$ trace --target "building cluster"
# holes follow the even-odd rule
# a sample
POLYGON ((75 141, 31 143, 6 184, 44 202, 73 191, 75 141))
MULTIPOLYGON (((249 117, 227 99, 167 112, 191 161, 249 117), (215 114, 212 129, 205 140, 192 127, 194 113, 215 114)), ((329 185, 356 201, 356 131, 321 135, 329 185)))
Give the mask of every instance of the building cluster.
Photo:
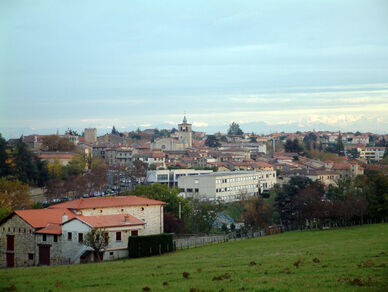
POLYGON ((132 236, 158 234, 163 233, 163 210, 164 202, 150 199, 132 196, 124 196, 120 197, 84 198, 53 205, 46 209, 16 210, 0 222, 0 267, 15 267, 41 265, 54 265, 90 262, 99 260, 98 256, 104 260, 111 260, 128 257, 128 237, 132 236), (92 248, 85 244, 87 234, 94 228, 102 229, 109 237, 108 245, 99 256, 92 248))

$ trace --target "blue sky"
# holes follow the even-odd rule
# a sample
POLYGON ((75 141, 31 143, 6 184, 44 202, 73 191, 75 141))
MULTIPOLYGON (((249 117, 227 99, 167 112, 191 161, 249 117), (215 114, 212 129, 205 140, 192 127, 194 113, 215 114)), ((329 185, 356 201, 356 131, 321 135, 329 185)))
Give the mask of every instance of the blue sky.
POLYGON ((181 120, 185 111, 195 130, 211 132, 225 130, 232 121, 239 122, 244 130, 265 133, 272 131, 295 131, 301 129, 334 130, 357 130, 388 133, 388 1, 363 0, 265 1, 78 1, 27 1, 1 0, 0 6, 0 132, 7 137, 36 132, 49 133, 56 129, 97 127, 100 134, 115 125, 120 130, 153 127, 171 127, 181 120))

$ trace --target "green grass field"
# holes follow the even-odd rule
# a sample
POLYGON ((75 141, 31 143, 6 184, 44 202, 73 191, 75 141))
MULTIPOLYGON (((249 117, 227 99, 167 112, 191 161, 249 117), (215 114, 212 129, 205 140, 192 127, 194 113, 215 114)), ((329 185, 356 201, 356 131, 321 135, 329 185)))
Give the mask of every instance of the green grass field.
POLYGON ((171 254, 149 258, 121 260, 113 262, 66 266, 22 268, 0 270, 0 287, 7 291, 14 287, 19 291, 196 291, 323 291, 388 291, 388 223, 332 230, 318 231, 293 232, 247 240, 243 240, 175 252, 171 254))

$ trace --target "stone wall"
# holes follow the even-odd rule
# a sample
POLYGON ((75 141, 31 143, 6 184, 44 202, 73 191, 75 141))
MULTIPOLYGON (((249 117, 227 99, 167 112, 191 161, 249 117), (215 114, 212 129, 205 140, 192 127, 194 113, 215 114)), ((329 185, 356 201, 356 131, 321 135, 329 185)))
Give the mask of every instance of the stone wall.
POLYGON ((31 226, 18 216, 15 214, 2 224, 0 226, 0 267, 2 268, 7 267, 6 255, 7 253, 14 254, 14 259, 15 267, 31 266, 35 265, 38 261, 38 256, 34 248, 35 236, 33 227, 31 226), (7 235, 14 235, 14 251, 7 251, 7 235))
POLYGON ((43 240, 43 234, 36 234, 36 243, 35 247, 36 261, 37 266, 39 263, 39 245, 41 244, 50 245, 50 265, 58 265, 62 264, 62 250, 61 245, 62 237, 61 235, 57 235, 57 242, 54 242, 54 235, 50 234, 46 234, 46 241, 43 240))

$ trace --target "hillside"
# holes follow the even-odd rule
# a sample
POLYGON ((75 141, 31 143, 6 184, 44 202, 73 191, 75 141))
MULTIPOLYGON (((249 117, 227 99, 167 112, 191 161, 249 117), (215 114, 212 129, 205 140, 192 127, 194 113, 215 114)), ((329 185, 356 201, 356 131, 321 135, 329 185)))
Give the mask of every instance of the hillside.
POLYGON ((334 230, 299 232, 292 232, 248 240, 244 240, 180 251, 172 254, 149 258, 124 260, 94 264, 66 266, 22 268, 0 270, 0 287, 7 291, 14 288, 20 291, 168 291, 298 291, 302 289, 308 291, 387 291, 388 283, 388 224, 380 224, 334 230))

